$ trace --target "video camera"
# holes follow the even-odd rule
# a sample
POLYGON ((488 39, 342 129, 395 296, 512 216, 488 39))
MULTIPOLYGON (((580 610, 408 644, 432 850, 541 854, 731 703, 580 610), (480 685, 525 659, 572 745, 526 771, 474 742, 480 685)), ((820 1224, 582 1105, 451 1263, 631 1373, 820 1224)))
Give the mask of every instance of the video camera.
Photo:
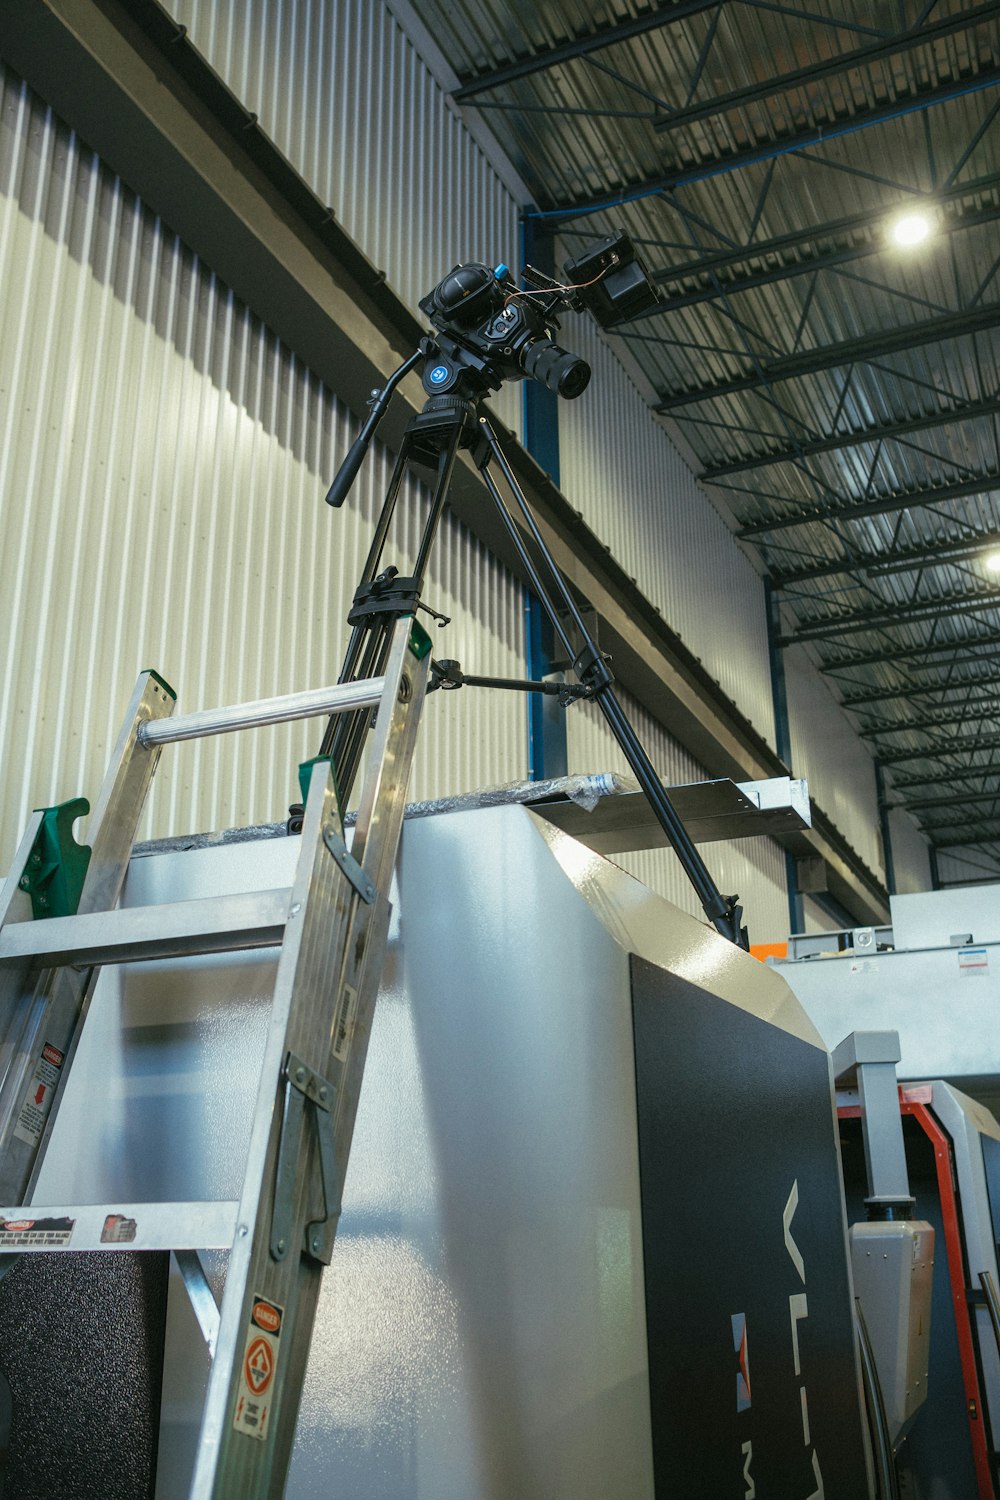
POLYGON ((457 266, 418 304, 436 329, 435 356, 426 361, 422 382, 429 395, 448 394, 472 400, 500 387, 505 380, 535 379, 567 400, 579 396, 589 383, 591 372, 585 360, 556 344, 553 336, 559 329, 558 311, 589 311, 603 328, 610 328, 656 303, 659 295, 627 234, 619 232, 600 241, 564 263, 565 283, 558 283, 530 266, 522 273, 530 288, 520 291, 507 266, 472 263, 457 266))

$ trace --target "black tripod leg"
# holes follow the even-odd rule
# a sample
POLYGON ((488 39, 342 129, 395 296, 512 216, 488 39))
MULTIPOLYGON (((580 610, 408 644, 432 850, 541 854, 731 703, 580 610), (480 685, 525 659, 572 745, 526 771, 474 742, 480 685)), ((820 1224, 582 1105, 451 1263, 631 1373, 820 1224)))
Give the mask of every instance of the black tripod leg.
POLYGON ((576 655, 562 624, 558 610, 488 468, 490 458, 496 459, 558 596, 584 643, 584 673, 592 673, 593 695, 685 871, 708 918, 721 934, 739 946, 747 947, 746 929, 741 926, 741 909, 734 898, 723 897, 674 808, 659 777, 612 688, 612 676, 591 637, 569 589, 543 539, 532 512, 486 418, 479 417, 483 445, 476 460, 505 527, 526 570, 530 582, 571 660, 576 655))
MULTIPOLYGON (((345 809, 358 771, 372 717, 370 709, 330 717, 318 753, 331 756, 336 786, 345 809)), ((344 682, 380 676, 384 671, 396 621, 403 611, 377 610, 354 626, 339 681, 344 682)), ((414 602, 419 599, 427 561, 447 498, 456 459, 463 440, 463 425, 458 421, 438 455, 435 486, 418 547, 414 568, 414 602)), ((413 442, 409 433, 404 436, 385 497, 361 581, 363 585, 374 582, 404 475, 413 457, 413 442)))

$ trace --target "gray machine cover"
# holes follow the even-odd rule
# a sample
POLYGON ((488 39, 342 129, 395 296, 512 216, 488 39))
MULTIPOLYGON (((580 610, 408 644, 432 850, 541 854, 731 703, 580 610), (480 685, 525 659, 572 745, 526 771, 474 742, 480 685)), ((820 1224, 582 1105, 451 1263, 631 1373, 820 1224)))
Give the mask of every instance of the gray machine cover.
MULTIPOLYGON (((668 1500, 741 1500, 753 1490, 774 1500, 860 1500, 869 1493, 835 1127, 826 1050, 781 978, 521 806, 413 820, 404 829, 389 955, 375 1022, 334 1259, 326 1274, 287 1494, 298 1500, 668 1500)), ((92 1160, 53 1145, 39 1187, 53 1202, 237 1196, 274 968, 267 955, 238 955, 105 972, 58 1120, 64 1139, 97 1138, 92 1160)), ((158 854, 133 862, 126 899, 134 904, 289 884, 296 840, 271 839, 158 854)), ((157 1497, 185 1496, 209 1357, 177 1276, 171 1279, 157 1497)))

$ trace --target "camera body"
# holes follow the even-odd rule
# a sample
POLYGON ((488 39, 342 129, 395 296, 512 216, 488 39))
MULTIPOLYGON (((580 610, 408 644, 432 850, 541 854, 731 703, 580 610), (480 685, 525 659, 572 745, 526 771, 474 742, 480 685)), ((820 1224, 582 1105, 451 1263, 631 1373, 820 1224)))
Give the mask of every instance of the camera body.
POLYGON ((559 329, 558 311, 590 311, 603 327, 610 327, 656 302, 657 293, 627 234, 619 233, 593 245, 563 266, 569 285, 559 284, 528 266, 523 276, 532 283, 530 291, 519 291, 508 267, 469 263, 457 266, 418 304, 436 329, 435 356, 427 359, 422 382, 429 395, 453 395, 472 400, 500 387, 505 380, 535 379, 567 400, 579 396, 589 383, 590 369, 584 360, 559 346, 553 336, 559 329))

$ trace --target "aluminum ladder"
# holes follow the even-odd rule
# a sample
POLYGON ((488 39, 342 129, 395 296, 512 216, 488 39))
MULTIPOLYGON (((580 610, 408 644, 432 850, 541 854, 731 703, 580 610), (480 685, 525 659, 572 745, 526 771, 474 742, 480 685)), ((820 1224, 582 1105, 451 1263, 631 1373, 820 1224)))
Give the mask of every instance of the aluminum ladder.
POLYGON ((410 616, 394 624, 383 676, 248 705, 174 717, 175 695, 154 672, 141 674, 91 821, 92 851, 76 914, 9 921, 16 895, 37 873, 43 812, 33 815, 0 893, 0 1200, 0 1265, 22 1254, 123 1249, 172 1251, 214 1353, 190 1494, 191 1500, 262 1500, 283 1495, 323 1269, 330 1262, 372 1019, 387 944, 390 884, 400 836, 406 787, 430 663, 430 639, 410 616), (281 945, 241 1197, 231 1202, 38 1204, 32 1193, 84 1026, 96 971, 102 965, 281 945), (162 746, 177 741, 320 714, 362 712, 377 710, 351 850, 346 848, 331 766, 319 761, 311 769, 295 876, 290 889, 129 908, 117 907, 143 806, 162 746), (230 1251, 224 1293, 217 1309, 197 1252, 215 1248, 230 1251))

